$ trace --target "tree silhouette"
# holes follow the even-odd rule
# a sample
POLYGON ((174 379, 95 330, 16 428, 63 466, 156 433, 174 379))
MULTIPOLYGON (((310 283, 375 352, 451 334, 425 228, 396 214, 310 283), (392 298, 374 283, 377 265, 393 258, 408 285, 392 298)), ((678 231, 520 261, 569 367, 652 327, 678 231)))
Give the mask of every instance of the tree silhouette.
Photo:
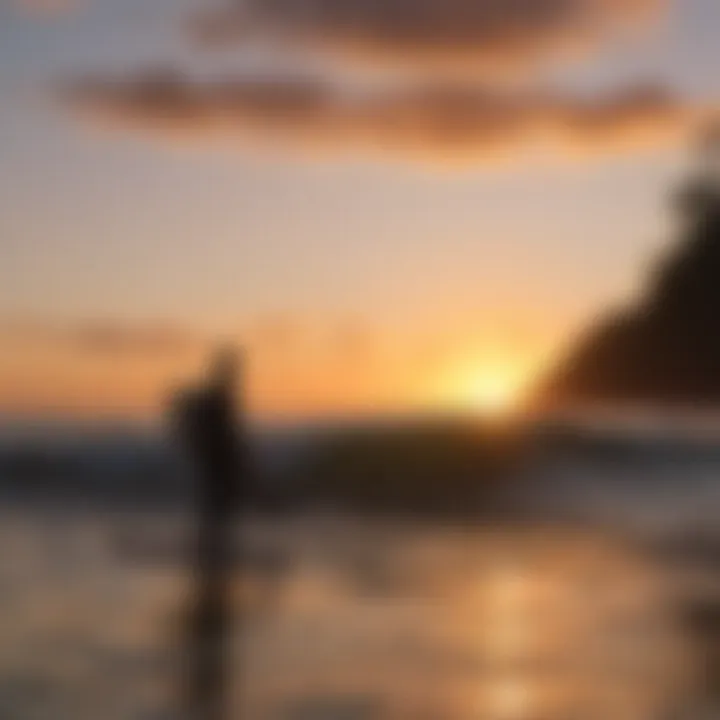
POLYGON ((647 404, 693 404, 712 405, 720 403, 720 126, 708 130, 698 146, 697 169, 675 198, 678 221, 679 242, 648 280, 644 295, 638 303, 608 317, 590 329, 568 356, 542 385, 539 394, 541 402, 556 404, 579 404, 599 402, 631 402, 647 404))

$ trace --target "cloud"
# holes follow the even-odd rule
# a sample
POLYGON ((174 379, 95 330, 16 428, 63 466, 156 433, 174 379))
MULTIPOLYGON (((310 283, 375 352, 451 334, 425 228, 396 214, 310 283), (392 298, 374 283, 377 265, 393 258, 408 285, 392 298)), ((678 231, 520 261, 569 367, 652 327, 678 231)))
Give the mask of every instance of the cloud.
POLYGON ((200 372, 213 344, 211 338, 191 328, 162 321, 125 321, 114 319, 60 321, 48 317, 10 316, 0 319, 0 414, 45 413, 65 415, 106 414, 111 416, 153 414, 167 402, 169 390, 183 385, 200 372))
POLYGON ((81 326, 72 330, 67 334, 67 342, 79 351, 95 354, 110 354, 171 355, 197 349, 199 344, 203 344, 198 337, 186 330, 166 325, 131 326, 106 323, 98 323, 81 326))
POLYGON ((188 329, 160 322, 140 324, 125 323, 110 321, 96 321, 65 324, 36 319, 11 319, 0 323, 0 343, 7 348, 25 349, 30 348, 63 350, 84 356, 141 357, 145 359, 155 357, 171 357, 206 348, 209 344, 206 338, 188 329))
POLYGON ((149 74, 115 81, 88 79, 73 86, 66 95, 72 107, 84 116, 111 127, 139 131, 162 138, 180 138, 195 142, 214 142, 338 152, 375 153, 383 157, 406 157, 455 162, 495 161, 500 155, 536 146, 569 153, 596 152, 661 144, 684 137, 703 112, 661 87, 643 83, 603 97, 581 97, 550 92, 505 92, 458 85, 415 86, 382 92, 356 92, 316 78, 283 76, 253 77, 199 83, 175 74, 149 74))
POLYGON ((76 9, 80 0, 15 0, 14 5, 19 9, 35 15, 44 16, 55 16, 76 9))
POLYGON ((514 65, 524 65, 608 41, 629 28, 646 25, 661 15, 670 0, 237 0, 226 7, 200 13, 192 21, 193 33, 209 44, 240 43, 259 38, 274 40, 283 45, 330 52, 339 56, 373 63, 468 68, 476 71, 514 65))
POLYGON ((303 51, 329 50, 388 67, 413 68, 413 76, 385 76, 402 83, 362 89, 343 75, 341 63, 320 65, 334 74, 301 74, 277 70, 289 57, 281 51, 265 72, 243 73, 199 81, 181 73, 147 70, 126 78, 89 78, 73 84, 65 97, 80 116, 100 125, 191 145, 247 148, 312 155, 354 155, 455 165, 503 162, 521 152, 571 156, 642 149, 684 141, 706 111, 659 85, 644 82, 596 97, 508 83, 503 69, 522 66, 543 67, 543 60, 610 40, 619 31, 645 26, 660 17, 673 0, 225 0, 227 6, 199 12, 191 21, 193 32, 210 43, 275 40, 274 51, 295 47, 303 51), (471 69, 471 75, 448 75, 434 71, 445 66, 471 69), (488 69, 493 80, 480 71, 488 69))

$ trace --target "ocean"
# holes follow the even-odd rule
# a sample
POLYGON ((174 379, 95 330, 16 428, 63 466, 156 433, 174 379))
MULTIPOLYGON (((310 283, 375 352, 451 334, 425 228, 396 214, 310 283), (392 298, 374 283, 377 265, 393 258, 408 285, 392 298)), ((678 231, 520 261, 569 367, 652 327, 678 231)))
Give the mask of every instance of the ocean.
MULTIPOLYGON (((612 452, 575 444, 534 464, 502 492, 504 504, 517 512, 483 517, 481 521, 366 516, 319 507, 275 514, 252 512, 238 525, 238 543, 243 549, 234 583, 233 716, 247 720, 454 720, 585 720, 698 720, 717 716, 717 669, 710 665, 718 644, 715 609, 720 606, 720 454, 714 444, 631 439, 612 452)), ((184 661, 183 620, 191 585, 186 553, 193 510, 184 503, 89 502, 35 493, 23 498, 9 492, 0 511, 0 719, 144 720, 179 717, 184 661)))

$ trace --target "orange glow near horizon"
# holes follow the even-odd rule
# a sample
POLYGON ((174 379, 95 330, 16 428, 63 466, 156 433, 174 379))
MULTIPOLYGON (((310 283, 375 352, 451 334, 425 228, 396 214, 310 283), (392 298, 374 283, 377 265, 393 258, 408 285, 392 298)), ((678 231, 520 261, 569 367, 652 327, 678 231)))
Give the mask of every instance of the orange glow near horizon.
MULTIPOLYGON (((418 361, 410 345, 395 353, 376 352, 367 363, 352 363, 332 355, 250 351, 246 393, 248 410, 254 417, 294 419, 341 415, 377 415, 413 412, 458 412, 500 417, 515 414, 521 407, 528 389, 541 372, 543 354, 530 346, 524 354, 514 349, 478 352, 474 347, 451 347, 442 358, 428 366, 418 361)), ((48 344, 39 347, 16 344, 0 370, 0 410, 13 414, 53 412, 63 414, 102 417, 115 414, 130 417, 152 417, 162 412, 173 390, 202 375, 208 349, 200 347, 180 354, 82 352, 48 344)))

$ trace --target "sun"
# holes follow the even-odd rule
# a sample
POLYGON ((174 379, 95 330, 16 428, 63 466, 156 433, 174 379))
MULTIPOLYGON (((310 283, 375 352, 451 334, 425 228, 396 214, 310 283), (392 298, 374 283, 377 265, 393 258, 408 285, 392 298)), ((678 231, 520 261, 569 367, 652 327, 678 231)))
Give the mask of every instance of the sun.
POLYGON ((511 363, 494 363, 457 368, 446 377, 444 398, 454 407, 467 412, 480 414, 484 416, 503 417, 513 414, 521 405, 524 394, 526 375, 521 368, 511 363))
POLYGON ((521 392, 519 384, 510 374, 498 371, 484 373, 480 372, 476 377, 469 380, 465 390, 465 403, 469 407, 485 414, 496 415, 503 415, 512 412, 519 404, 521 392))
POLYGON ((469 406, 488 414, 504 414, 511 411, 517 404, 519 400, 519 391, 515 384, 508 378, 498 375, 479 376, 468 388, 467 402, 469 406))
POLYGON ((503 358, 491 362, 486 359, 480 361, 469 359, 448 366, 435 382, 433 395, 439 407, 449 410, 496 418, 505 418, 520 412, 526 398, 528 383, 531 375, 526 363, 503 358))

